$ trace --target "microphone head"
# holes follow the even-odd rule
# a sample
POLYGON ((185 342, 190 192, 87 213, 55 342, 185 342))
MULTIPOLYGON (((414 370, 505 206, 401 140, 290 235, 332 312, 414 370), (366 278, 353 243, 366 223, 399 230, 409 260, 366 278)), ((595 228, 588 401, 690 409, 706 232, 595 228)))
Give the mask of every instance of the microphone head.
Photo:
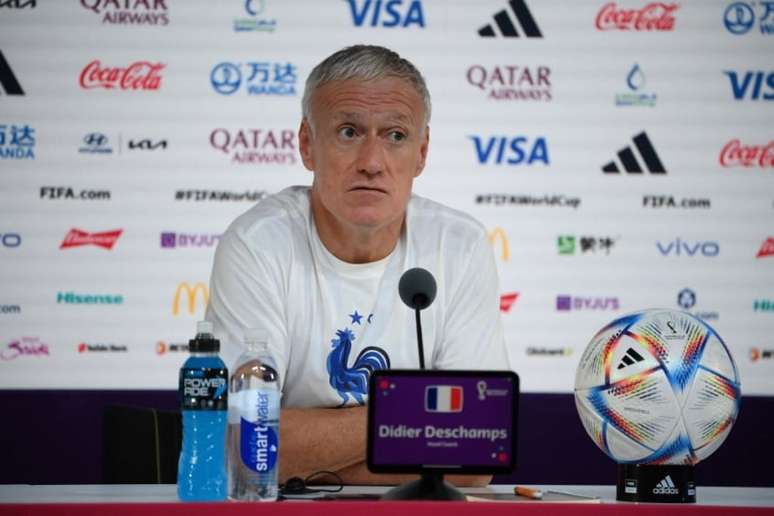
POLYGON ((405 271, 399 282, 399 294, 404 303, 411 308, 421 310, 430 306, 435 299, 437 288, 435 280, 432 274, 428 271, 422 268, 413 268, 405 271))

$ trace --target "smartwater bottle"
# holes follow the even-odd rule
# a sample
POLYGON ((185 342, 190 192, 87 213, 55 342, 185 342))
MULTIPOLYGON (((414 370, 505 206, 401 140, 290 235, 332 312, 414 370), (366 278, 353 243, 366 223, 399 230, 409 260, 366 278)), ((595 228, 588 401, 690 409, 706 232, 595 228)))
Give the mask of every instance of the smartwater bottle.
POLYGON ((212 323, 200 320, 197 324, 197 336, 189 341, 190 356, 180 370, 179 381, 183 427, 182 447, 178 467, 178 497, 184 501, 221 501, 227 498, 227 480, 225 457, 228 391, 228 372, 224 363, 217 355, 220 345, 212 333, 212 323))
POLYGON ((276 500, 278 495, 278 472, 280 397, 279 378, 275 360, 271 357, 268 347, 268 333, 260 329, 248 329, 245 336, 246 350, 237 360, 230 379, 230 400, 228 413, 229 431, 229 498, 234 500, 267 501, 276 500))

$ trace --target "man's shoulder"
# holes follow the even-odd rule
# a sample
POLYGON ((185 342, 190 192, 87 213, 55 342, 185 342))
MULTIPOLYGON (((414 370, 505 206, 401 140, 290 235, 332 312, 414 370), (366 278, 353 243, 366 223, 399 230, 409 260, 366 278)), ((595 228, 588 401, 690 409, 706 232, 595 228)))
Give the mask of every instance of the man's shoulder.
POLYGON ((235 219, 228 228, 227 233, 249 238, 260 236, 269 237, 283 234, 286 238, 297 233, 307 225, 309 213, 309 187, 303 186, 292 186, 263 199, 235 219))
POLYGON ((486 235, 486 230, 483 224, 466 212, 452 208, 439 202, 428 199, 415 194, 411 198, 408 211, 409 222, 415 231, 422 233, 429 231, 438 234, 444 233, 448 235, 473 241, 477 240, 486 235))

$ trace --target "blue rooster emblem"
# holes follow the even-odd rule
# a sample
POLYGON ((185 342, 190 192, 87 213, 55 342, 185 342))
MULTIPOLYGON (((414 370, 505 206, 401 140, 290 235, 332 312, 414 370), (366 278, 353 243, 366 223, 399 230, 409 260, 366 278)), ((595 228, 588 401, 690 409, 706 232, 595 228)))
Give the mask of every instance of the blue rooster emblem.
POLYGON ((347 364, 352 347, 352 342, 355 338, 353 334, 349 329, 345 329, 336 331, 337 338, 331 340, 333 350, 328 354, 327 364, 330 385, 338 392, 343 401, 340 406, 344 406, 352 396, 360 406, 365 404, 364 396, 368 391, 368 381, 372 371, 390 368, 390 361, 386 352, 378 347, 370 346, 363 349, 358 355, 352 367, 348 367, 347 364))

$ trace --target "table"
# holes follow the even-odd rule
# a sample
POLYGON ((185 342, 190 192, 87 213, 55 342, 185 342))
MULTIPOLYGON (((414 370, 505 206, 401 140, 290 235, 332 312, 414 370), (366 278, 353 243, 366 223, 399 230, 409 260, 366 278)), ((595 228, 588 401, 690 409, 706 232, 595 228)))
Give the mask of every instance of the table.
MULTIPOLYGON (((698 487, 696 504, 675 505, 671 504, 637 504, 615 501, 615 486, 541 486, 532 487, 545 490, 560 490, 598 498, 594 503, 556 503, 528 500, 517 496, 508 501, 466 502, 391 502, 369 501, 288 501, 271 504, 271 516, 298 515, 373 516, 419 515, 442 514, 446 516, 486 514, 492 516, 511 514, 526 515, 559 515, 662 516, 669 514, 708 516, 735 515, 774 515, 774 488, 714 487, 698 487)), ((0 515, 51 516, 78 514, 89 516, 126 516, 140 513, 144 516, 210 516, 255 515, 257 508, 255 504, 230 502, 202 504, 181 503, 177 500, 175 484, 153 485, 0 485, 0 515)), ((485 488, 466 488, 462 490, 469 496, 475 496, 512 493, 513 486, 493 485, 485 488)), ((384 492, 385 487, 365 486, 346 486, 343 492, 349 494, 371 494, 384 492)), ((270 508, 267 504, 260 504, 261 510, 270 508)))

